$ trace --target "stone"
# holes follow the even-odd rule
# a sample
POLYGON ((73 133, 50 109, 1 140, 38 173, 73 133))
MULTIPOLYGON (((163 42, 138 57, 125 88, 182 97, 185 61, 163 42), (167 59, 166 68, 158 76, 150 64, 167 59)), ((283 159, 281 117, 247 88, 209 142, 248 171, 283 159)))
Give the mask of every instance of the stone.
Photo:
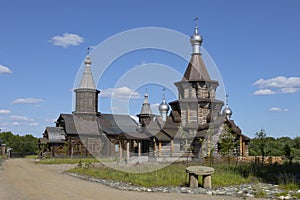
POLYGON ((186 172, 189 173, 189 182, 190 188, 197 188, 198 186, 198 175, 202 175, 202 180, 203 188, 210 189, 212 188, 211 179, 211 175, 214 173, 214 169, 210 167, 204 166, 191 166, 186 168, 186 172))
POLYGON ((246 196, 250 198, 254 198, 255 196, 252 194, 248 193, 246 196))

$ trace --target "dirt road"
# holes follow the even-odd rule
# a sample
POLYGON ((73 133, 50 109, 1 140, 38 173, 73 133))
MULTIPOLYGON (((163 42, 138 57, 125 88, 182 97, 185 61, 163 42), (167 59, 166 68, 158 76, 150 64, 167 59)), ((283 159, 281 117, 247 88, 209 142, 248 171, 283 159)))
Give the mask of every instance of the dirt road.
POLYGON ((47 165, 38 165, 33 163, 33 160, 25 159, 9 159, 3 165, 4 170, 0 170, 0 200, 34 200, 38 199, 49 200, 65 200, 69 199, 76 200, 115 200, 119 199, 126 200, 167 200, 171 199, 190 200, 198 199, 207 200, 215 199, 219 200, 224 199, 224 200, 239 199, 234 197, 224 196, 192 195, 169 193, 152 193, 125 191, 115 189, 96 183, 75 178, 63 173, 67 166, 47 165))

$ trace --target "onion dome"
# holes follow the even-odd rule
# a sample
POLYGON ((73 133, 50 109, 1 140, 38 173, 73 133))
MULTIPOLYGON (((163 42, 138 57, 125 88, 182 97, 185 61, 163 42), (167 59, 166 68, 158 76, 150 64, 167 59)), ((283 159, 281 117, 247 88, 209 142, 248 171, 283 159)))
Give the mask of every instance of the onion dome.
POLYGON ((232 115, 232 111, 227 104, 224 110, 223 109, 223 114, 225 114, 227 119, 230 119, 232 115))
POLYGON ((233 112, 232 111, 229 107, 228 104, 228 95, 226 95, 226 106, 224 110, 223 111, 224 116, 225 115, 227 119, 230 119, 232 115, 233 112))
POLYGON ((84 61, 84 64, 87 65, 91 65, 92 63, 91 59, 88 55, 84 61))
POLYGON ((162 102, 159 106, 158 108, 160 112, 168 112, 170 108, 168 104, 166 102, 165 98, 163 98, 162 102))
POLYGON ((190 38, 190 41, 193 48, 193 54, 200 54, 200 47, 203 41, 203 39, 201 35, 200 35, 198 31, 198 27, 196 24, 195 28, 194 33, 190 38))
POLYGON ((203 41, 203 40, 202 36, 198 33, 198 26, 195 26, 194 33, 190 38, 190 41, 193 46, 193 44, 197 44, 201 45, 203 41))

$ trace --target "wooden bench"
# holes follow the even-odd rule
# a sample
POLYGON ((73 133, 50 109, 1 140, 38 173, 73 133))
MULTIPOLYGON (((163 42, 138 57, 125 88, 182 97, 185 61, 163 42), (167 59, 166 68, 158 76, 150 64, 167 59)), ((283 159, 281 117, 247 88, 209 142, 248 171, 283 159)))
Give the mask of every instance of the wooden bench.
POLYGON ((190 166, 186 168, 186 171, 189 175, 189 186, 192 188, 197 188, 198 186, 198 176, 201 175, 202 175, 202 187, 207 189, 211 189, 212 187, 211 180, 211 176, 214 172, 214 168, 209 167, 205 166, 190 166))

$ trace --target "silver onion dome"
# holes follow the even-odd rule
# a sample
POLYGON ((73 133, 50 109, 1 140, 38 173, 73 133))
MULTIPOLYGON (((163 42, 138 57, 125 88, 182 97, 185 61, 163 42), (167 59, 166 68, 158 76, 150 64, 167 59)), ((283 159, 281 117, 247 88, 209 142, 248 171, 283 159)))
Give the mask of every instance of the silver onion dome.
POLYGON ((223 114, 225 114, 228 120, 229 119, 230 119, 232 115, 232 110, 230 109, 228 105, 227 104, 224 110, 223 109, 223 114))
POLYGON ((193 54, 201 54, 200 52, 200 48, 203 40, 202 36, 198 33, 198 27, 196 24, 195 28, 194 33, 190 38, 191 45, 193 50, 192 51, 193 54))
POLYGON ((92 63, 91 59, 88 55, 84 61, 84 64, 87 65, 91 65, 92 63))
POLYGON ((168 104, 166 102, 165 98, 163 98, 162 102, 159 106, 158 108, 160 112, 165 112, 163 111, 168 112, 170 108, 168 104))
POLYGON ((190 41, 192 45, 195 44, 201 45, 203 41, 203 40, 202 36, 198 33, 198 28, 196 25, 194 32, 194 34, 190 37, 190 41))

